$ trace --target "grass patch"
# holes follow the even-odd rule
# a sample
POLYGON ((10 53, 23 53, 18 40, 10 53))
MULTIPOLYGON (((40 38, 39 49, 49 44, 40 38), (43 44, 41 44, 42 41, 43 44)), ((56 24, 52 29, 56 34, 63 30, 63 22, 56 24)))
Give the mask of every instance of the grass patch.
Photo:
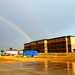
POLYGON ((36 55, 41 56, 55 56, 55 53, 39 53, 36 55))

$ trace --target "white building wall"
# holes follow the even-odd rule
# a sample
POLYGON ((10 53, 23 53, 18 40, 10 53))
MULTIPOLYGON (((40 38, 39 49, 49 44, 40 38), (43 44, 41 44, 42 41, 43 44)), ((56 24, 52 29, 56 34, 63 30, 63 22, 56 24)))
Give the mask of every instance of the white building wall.
POLYGON ((73 48, 74 50, 75 48, 75 37, 71 37, 71 51, 74 52, 73 48))
POLYGON ((17 55, 18 53, 18 51, 7 51, 5 52, 9 54, 13 54, 17 55))

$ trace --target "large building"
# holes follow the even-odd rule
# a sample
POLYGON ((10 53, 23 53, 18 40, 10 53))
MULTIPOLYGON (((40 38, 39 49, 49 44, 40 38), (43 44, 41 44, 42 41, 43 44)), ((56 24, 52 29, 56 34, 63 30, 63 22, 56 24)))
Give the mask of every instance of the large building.
POLYGON ((48 50, 47 45, 47 39, 43 39, 43 40, 34 41, 29 43, 24 44, 24 50, 37 50, 38 52, 45 53, 43 52, 47 53, 47 48, 48 50))
POLYGON ((60 52, 68 52, 66 53, 71 52, 75 52, 75 36, 61 36, 63 37, 59 37, 50 39, 46 39, 35 41, 28 43, 24 44, 24 50, 36 50, 40 53, 44 53, 57 52, 57 53, 60 52))

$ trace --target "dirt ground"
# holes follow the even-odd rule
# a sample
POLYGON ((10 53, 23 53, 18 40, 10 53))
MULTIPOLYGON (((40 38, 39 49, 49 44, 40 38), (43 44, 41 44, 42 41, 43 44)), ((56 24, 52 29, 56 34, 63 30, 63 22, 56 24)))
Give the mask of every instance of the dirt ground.
POLYGON ((0 63, 3 62, 23 62, 28 61, 41 60, 39 61, 43 60, 47 60, 45 59, 49 60, 54 61, 67 62, 75 62, 75 58, 62 57, 42 57, 44 56, 40 57, 22 57, 10 56, 0 56, 0 63))
POLYGON ((27 61, 40 60, 44 60, 44 58, 34 57, 22 57, 10 56, 0 56, 0 62, 23 62, 27 61))

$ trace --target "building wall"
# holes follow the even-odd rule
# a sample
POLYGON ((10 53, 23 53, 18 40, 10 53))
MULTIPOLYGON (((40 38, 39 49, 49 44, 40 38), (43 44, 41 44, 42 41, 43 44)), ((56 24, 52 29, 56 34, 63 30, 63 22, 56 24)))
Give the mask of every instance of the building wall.
POLYGON ((44 40, 44 53, 48 53, 47 41, 48 40, 44 40))
POLYGON ((66 42, 65 37, 61 37, 59 38, 49 39, 48 42, 48 52, 66 52, 66 42))
POLYGON ((66 38, 65 36, 66 44, 66 50, 67 54, 69 52, 71 52, 71 38, 72 37, 68 36, 66 38))
POLYGON ((31 42, 31 50, 38 50, 38 42, 36 40, 35 42, 31 42))
POLYGON ((38 52, 39 54, 39 52, 44 53, 44 52, 47 53, 47 40, 38 40, 40 41, 35 41, 28 43, 24 44, 24 50, 29 50, 27 49, 32 50, 37 50, 38 52))
POLYGON ((16 53, 16 56, 19 52, 19 50, 7 50, 6 53, 9 54, 14 54, 15 55, 16 53))
POLYGON ((75 37, 71 37, 71 51, 74 52, 75 52, 75 37))
POLYGON ((38 52, 44 53, 44 40, 40 40, 42 41, 38 41, 38 52))
POLYGON ((30 50, 31 48, 31 43, 28 43, 24 44, 24 50, 30 50))
POLYGON ((53 52, 57 52, 55 53, 62 52, 68 52, 66 53, 71 52, 75 52, 75 37, 73 36, 74 37, 70 36, 62 36, 64 37, 60 37, 51 39, 47 39, 35 41, 25 44, 24 43, 24 48, 25 50, 29 49, 30 50, 35 49, 40 53, 47 53, 50 52, 48 53, 53 52))

